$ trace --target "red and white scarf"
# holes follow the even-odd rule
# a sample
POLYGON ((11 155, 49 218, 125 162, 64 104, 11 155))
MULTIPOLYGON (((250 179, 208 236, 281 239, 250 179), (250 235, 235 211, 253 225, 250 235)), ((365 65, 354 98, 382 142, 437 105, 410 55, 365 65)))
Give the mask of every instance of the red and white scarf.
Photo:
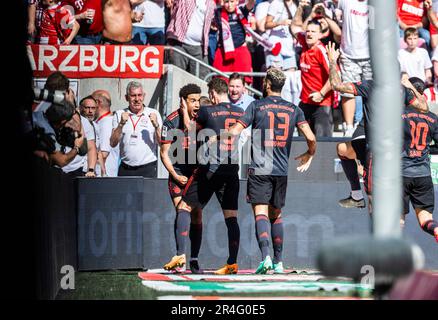
MULTIPOLYGON (((221 16, 222 34, 224 53, 224 60, 231 60, 235 59, 235 50, 231 31, 229 23, 229 14, 226 10, 222 9, 221 12, 221 16)), ((275 56, 279 54, 281 50, 281 44, 280 42, 273 44, 268 41, 254 31, 251 27, 248 21, 243 14, 239 7, 236 7, 235 12, 239 19, 247 34, 251 36, 260 44, 268 50, 275 56)))

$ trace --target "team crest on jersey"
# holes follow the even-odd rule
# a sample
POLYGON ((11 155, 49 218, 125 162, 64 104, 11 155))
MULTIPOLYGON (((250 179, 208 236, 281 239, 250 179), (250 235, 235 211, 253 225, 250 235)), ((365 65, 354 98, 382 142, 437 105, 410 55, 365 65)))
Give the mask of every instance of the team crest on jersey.
POLYGON ((76 0, 75 3, 75 5, 78 10, 82 10, 84 6, 84 4, 83 0, 76 0))
POLYGON ((231 34, 230 30, 228 30, 224 29, 222 35, 223 33, 223 39, 224 41, 229 39, 231 35, 231 34))

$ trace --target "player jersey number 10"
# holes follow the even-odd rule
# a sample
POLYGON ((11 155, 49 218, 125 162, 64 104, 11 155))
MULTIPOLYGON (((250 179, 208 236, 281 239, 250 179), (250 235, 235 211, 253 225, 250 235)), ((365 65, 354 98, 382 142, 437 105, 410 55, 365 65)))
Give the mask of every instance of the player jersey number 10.
POLYGON ((414 148, 419 151, 421 151, 425 149, 426 145, 426 140, 429 128, 427 124, 423 122, 419 122, 417 125, 414 121, 410 121, 411 133, 411 138, 412 138, 410 146, 411 149, 414 148), (421 137, 421 142, 420 140, 421 137))

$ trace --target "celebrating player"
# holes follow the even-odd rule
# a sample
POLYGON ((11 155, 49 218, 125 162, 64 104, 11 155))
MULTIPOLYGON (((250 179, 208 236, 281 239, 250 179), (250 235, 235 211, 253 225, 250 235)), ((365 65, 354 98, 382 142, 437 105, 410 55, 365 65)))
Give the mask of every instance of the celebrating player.
POLYGON ((199 266, 198 259, 202 238, 202 211, 199 207, 187 212, 180 212, 177 207, 182 198, 182 192, 187 183, 189 177, 191 177, 195 168, 195 163, 190 163, 189 156, 190 151, 196 150, 196 138, 192 139, 189 134, 188 127, 190 124, 186 122, 188 117, 189 121, 194 119, 200 107, 200 103, 201 91, 200 87, 194 84, 189 84, 181 88, 179 95, 181 103, 180 108, 169 115, 164 122, 161 137, 162 142, 160 153, 162 162, 169 173, 168 185, 171 198, 177 213, 175 221, 175 236, 177 252, 177 257, 164 266, 164 269, 169 270, 184 266, 186 262, 185 253, 187 231, 190 222, 189 236, 191 241, 191 252, 190 269, 192 273, 203 273, 199 266), (169 153, 171 149, 175 151, 172 155, 175 162, 173 165, 169 153))
POLYGON ((282 208, 285 204, 287 184, 288 164, 294 130, 295 126, 299 129, 306 139, 308 146, 308 151, 295 158, 299 163, 297 170, 303 172, 308 169, 316 151, 316 138, 305 119, 303 110, 281 98, 281 91, 286 79, 285 74, 280 69, 271 68, 267 72, 264 82, 264 93, 266 98, 252 102, 248 107, 243 117, 239 119, 237 124, 230 128, 227 135, 236 136, 248 126, 252 126, 252 161, 249 167, 247 186, 247 200, 252 204, 255 220, 256 236, 262 256, 262 261, 256 270, 256 274, 265 274, 273 268, 274 273, 284 273, 282 259, 284 230, 282 220, 282 208), (270 232, 273 245, 274 256, 272 261, 269 251, 270 244, 268 236, 270 232))
MULTIPOLYGON (((433 218, 432 214, 434 210, 434 189, 431 174, 429 155, 430 152, 429 145, 433 139, 438 144, 438 116, 431 112, 420 112, 412 107, 410 103, 415 97, 411 90, 407 89, 406 107, 402 113, 403 127, 403 134, 402 165, 403 187, 403 216, 401 220, 402 226, 404 223, 405 215, 409 213, 409 202, 411 202, 417 216, 418 222, 423 230, 435 237, 438 243, 438 224, 433 218)), ((410 78, 409 81, 417 90, 420 94, 424 91, 425 85, 421 79, 417 78, 410 78)))

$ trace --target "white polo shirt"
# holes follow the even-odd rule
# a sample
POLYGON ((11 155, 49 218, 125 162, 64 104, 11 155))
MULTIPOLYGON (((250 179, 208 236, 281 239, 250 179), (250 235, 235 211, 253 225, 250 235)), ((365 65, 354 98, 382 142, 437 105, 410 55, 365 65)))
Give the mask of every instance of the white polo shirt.
POLYGON ((127 121, 122 130, 122 136, 119 144, 121 161, 130 166, 141 166, 158 160, 157 153, 158 141, 156 140, 155 129, 149 117, 150 114, 155 113, 160 127, 162 127, 162 118, 157 110, 144 106, 143 113, 139 116, 131 112, 128 108, 116 111, 116 112, 113 118, 113 129, 117 127, 121 118, 121 114, 124 112, 129 112, 130 114, 127 121))
MULTIPOLYGON (((62 170, 66 173, 68 173, 76 170, 82 167, 84 172, 86 172, 88 168, 87 160, 87 156, 86 155, 84 156, 76 155, 74 159, 68 164, 66 166, 62 167, 62 170)), ((86 118, 82 116, 79 117, 81 117, 81 121, 87 141, 95 140, 96 139, 95 135, 95 131, 93 127, 91 122, 86 118)), ((65 147, 65 153, 66 153, 70 152, 71 148, 69 147, 65 147)))
POLYGON ((110 138, 112 133, 113 125, 113 114, 109 113, 99 118, 95 121, 96 125, 97 132, 100 139, 100 151, 107 152, 109 153, 105 161, 106 173, 108 177, 117 177, 119 164, 119 144, 114 149, 110 145, 110 138))

